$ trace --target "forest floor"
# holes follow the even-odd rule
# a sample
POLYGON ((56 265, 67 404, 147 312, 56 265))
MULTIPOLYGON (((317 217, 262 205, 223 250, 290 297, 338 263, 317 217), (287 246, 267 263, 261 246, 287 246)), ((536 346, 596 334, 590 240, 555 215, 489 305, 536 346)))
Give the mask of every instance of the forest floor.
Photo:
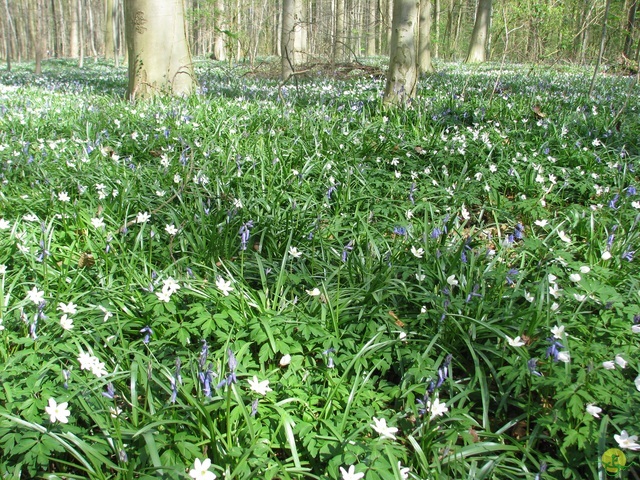
POLYGON ((439 72, 420 81, 418 98, 403 108, 387 108, 380 103, 385 81, 379 65, 339 64, 337 79, 321 64, 281 89, 275 71, 198 61, 199 92, 191 97, 125 102, 126 71, 107 63, 87 61, 81 70, 70 61, 50 60, 37 78, 26 63, 0 74, 0 358, 0 475, 15 478, 205 478, 205 470, 228 479, 324 479, 595 478, 637 476, 640 426, 640 280, 637 251, 640 246, 640 89, 632 76, 599 75, 592 97, 587 95, 592 71, 569 66, 435 64, 439 72))

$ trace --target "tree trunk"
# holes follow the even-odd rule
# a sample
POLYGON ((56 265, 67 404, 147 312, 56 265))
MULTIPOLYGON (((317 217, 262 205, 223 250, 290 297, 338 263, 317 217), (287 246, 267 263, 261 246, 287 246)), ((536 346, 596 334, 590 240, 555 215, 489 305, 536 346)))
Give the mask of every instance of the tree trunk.
POLYGON ((305 3, 304 0, 295 0, 294 25, 294 65, 298 65, 304 62, 306 55, 306 27, 304 11, 305 7, 305 3))
POLYGON ((490 25, 492 5, 492 0, 479 0, 477 8, 473 32, 471 37, 469 51, 466 59, 466 63, 476 63, 486 61, 486 48, 490 25))
POLYGON ((282 15, 281 56, 281 81, 285 82, 294 74, 294 65, 295 57, 294 53, 295 43, 295 18, 296 0, 283 0, 282 15))
POLYGON ((439 54, 440 36, 440 15, 441 13, 440 0, 435 0, 435 6, 434 4, 435 9, 434 16, 434 30, 435 42, 432 48, 433 57, 437 59, 439 54))
POLYGON ((370 0, 367 9, 367 23, 365 31, 366 31, 366 54, 369 58, 376 55, 376 37, 375 33, 376 29, 376 22, 377 0, 370 0))
POLYGON ((629 58, 631 54, 631 50, 633 43, 633 32, 635 25, 636 13, 637 15, 638 1, 636 0, 632 0, 629 8, 627 20, 626 25, 626 34, 625 41, 623 49, 623 53, 625 57, 629 58))
POLYGON ((4 4, 5 8, 5 33, 7 45, 7 60, 6 58, 7 71, 11 71, 11 57, 12 53, 11 46, 11 39, 12 21, 10 11, 9 12, 8 0, 5 0, 4 4))
POLYGON ((606 41, 607 27, 607 23, 611 2, 611 0, 606 0, 605 10, 604 15, 602 28, 601 39, 600 47, 590 86, 588 95, 591 97, 594 89, 595 81, 602 58, 604 52, 606 41))
POLYGON ((84 57, 85 53, 84 46, 84 27, 83 16, 84 16, 82 0, 75 0, 77 3, 78 32, 79 58, 78 65, 81 69, 84 64, 84 57))
POLYGON ((42 74, 42 61, 44 57, 46 48, 45 43, 46 39, 45 22, 46 15, 44 1, 42 0, 31 0, 29 3, 31 10, 29 13, 30 21, 31 37, 35 53, 35 65, 34 72, 37 76, 42 74))
POLYGON ((125 27, 128 52, 128 73, 129 77, 128 96, 131 100, 166 92, 180 95, 192 93, 196 85, 191 56, 186 36, 184 5, 182 0, 165 0, 161 2, 154 0, 125 0, 125 27))
POLYGON ((77 0, 69 0, 70 27, 69 48, 70 52, 69 53, 70 57, 74 58, 78 58, 79 54, 79 29, 78 4, 77 0))
POLYGON ((222 32, 227 28, 224 21, 224 0, 216 0, 214 12, 214 36, 213 55, 214 59, 223 61, 227 59, 225 44, 225 33, 222 32))
POLYGON ((416 47, 416 37, 418 25, 419 0, 395 0, 393 14, 391 46, 390 51, 390 62, 384 96, 384 104, 407 104, 415 97, 418 77, 416 47))
POLYGON ((344 39, 344 30, 345 0, 336 0, 335 26, 334 30, 332 50, 332 63, 343 61, 345 56, 344 39))
POLYGON ((115 38, 114 31, 115 17, 114 0, 105 0, 105 7, 104 30, 105 59, 114 60, 116 55, 115 46, 115 38))
POLYGON ((431 0, 421 0, 419 12, 419 24, 418 47, 418 69, 420 74, 430 74, 434 72, 434 70, 431 59, 431 37, 432 7, 431 0))

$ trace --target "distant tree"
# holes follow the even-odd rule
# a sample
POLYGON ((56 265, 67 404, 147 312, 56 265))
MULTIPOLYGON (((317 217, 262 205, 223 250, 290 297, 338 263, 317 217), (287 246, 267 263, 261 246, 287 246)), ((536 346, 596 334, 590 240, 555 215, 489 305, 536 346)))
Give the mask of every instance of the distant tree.
POLYGON ((225 41, 224 4, 224 0, 216 0, 215 3, 213 37, 213 57, 217 60, 226 60, 227 56, 226 51, 225 41))
POLYGON ((492 0, 479 0, 476 12, 476 16, 468 53, 466 60, 467 63, 485 62, 486 58, 486 50, 491 20, 492 0))
POLYGON ((417 32, 419 21, 419 0, 395 0, 393 12, 389 67, 384 96, 384 104, 399 104, 406 103, 415 97, 418 75, 416 44, 417 32))
POLYGON ((332 63, 343 61, 345 58, 345 40, 344 36, 345 20, 345 0, 336 0, 334 25, 332 47, 332 53, 331 57, 332 63))
POLYGON ((296 0, 283 0, 282 7, 282 23, 281 46, 281 81, 286 82, 294 73, 295 51, 295 22, 296 0))
POLYGON ((629 58, 632 54, 631 50, 633 45, 633 33, 635 26, 635 22, 637 14, 638 6, 638 0, 631 0, 628 11, 626 24, 625 27, 626 32, 624 45, 623 48, 623 53, 625 57, 629 58))
POLYGON ((105 0, 104 33, 105 57, 107 59, 111 59, 115 60, 117 55, 115 48, 115 35, 116 13, 114 2, 114 0, 105 0))
POLYGON ((196 83, 191 56, 186 36, 184 4, 182 0, 125 0, 125 26, 128 51, 128 74, 129 78, 128 93, 129 98, 133 99, 150 96, 157 93, 188 94, 194 90, 196 83))
POLYGON ((418 56, 417 60, 419 73, 429 74, 434 72, 434 69, 431 58, 431 35, 432 13, 432 4, 431 0, 421 0, 419 11, 419 24, 418 47, 418 56))
POLYGON ((12 41, 11 36, 12 26, 11 14, 9 9, 8 0, 4 0, 5 14, 5 23, 4 27, 6 47, 6 66, 7 71, 11 71, 11 58, 12 54, 11 41, 12 41))

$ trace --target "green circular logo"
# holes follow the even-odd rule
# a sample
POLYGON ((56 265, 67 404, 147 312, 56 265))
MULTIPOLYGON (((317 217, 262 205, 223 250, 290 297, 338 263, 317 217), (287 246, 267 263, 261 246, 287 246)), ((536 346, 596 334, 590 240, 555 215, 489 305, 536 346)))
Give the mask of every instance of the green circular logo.
POLYGON ((608 472, 613 473, 618 473, 626 464, 626 457, 624 453, 620 449, 616 448, 611 448, 602 454, 602 459, 603 465, 608 472))

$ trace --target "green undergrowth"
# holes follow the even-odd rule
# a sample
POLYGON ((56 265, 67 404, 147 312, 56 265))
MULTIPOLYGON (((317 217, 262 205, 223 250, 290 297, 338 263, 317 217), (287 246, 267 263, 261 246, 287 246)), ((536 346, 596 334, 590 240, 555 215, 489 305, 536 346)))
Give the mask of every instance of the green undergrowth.
POLYGON ((23 64, 0 74, 0 353, 0 472, 6 478, 188 478, 194 462, 210 458, 215 475, 231 479, 349 479, 349 466, 368 479, 605 478, 602 454, 611 447, 623 448, 628 466, 612 473, 622 478, 638 470, 633 435, 638 435, 640 302, 638 161, 640 121, 637 86, 627 77, 601 76, 594 97, 588 98, 589 72, 514 65, 471 67, 447 64, 420 83, 419 97, 407 108, 389 109, 381 106, 383 79, 362 77, 350 80, 302 79, 279 90, 276 82, 243 76, 241 68, 203 62, 198 67, 199 93, 191 97, 125 103, 125 71, 100 62, 80 70, 65 61, 50 61, 43 77, 33 77, 23 64))

